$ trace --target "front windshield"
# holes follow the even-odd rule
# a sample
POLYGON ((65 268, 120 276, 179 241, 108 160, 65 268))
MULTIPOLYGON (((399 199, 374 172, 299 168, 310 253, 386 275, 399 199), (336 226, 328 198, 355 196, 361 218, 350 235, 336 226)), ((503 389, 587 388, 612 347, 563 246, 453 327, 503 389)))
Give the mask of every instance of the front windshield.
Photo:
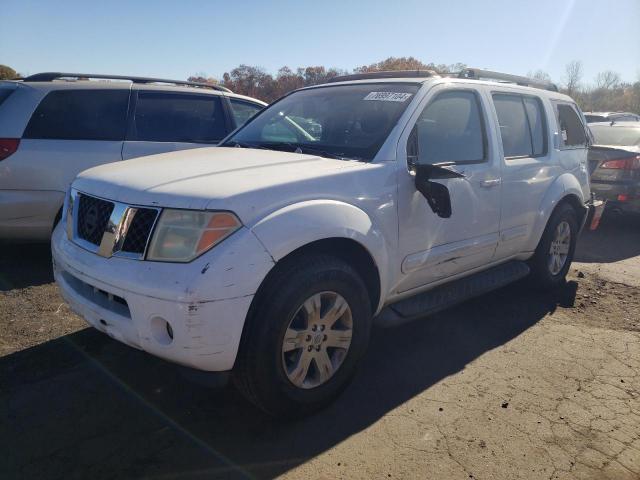
POLYGON ((225 142, 223 146, 238 146, 254 148, 265 148, 310 153, 335 158, 345 158, 368 161, 372 160, 420 87, 416 84, 402 83, 359 84, 330 86, 297 91, 267 108, 225 142))
POLYGON ((595 140, 595 144, 600 145, 633 146, 640 146, 640 127, 629 127, 602 125, 600 126, 591 126, 590 128, 593 134, 595 140))

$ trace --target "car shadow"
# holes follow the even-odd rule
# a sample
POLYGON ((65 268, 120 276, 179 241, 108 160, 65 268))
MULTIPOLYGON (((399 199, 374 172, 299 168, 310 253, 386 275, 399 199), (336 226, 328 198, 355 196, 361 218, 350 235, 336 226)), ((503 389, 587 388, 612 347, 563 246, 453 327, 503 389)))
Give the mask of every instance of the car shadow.
POLYGON ((488 351, 514 339, 560 305, 573 305, 578 284, 569 282, 555 294, 534 293, 523 281, 426 318, 391 329, 375 329, 367 354, 354 381, 332 406, 308 418, 292 422, 271 419, 251 406, 231 387, 213 390, 188 382, 169 364, 122 345, 91 328, 0 358, 0 404, 6 414, 0 417, 0 478, 9 478, 221 478, 273 478, 309 460, 363 430, 400 405, 456 372, 488 351))
POLYGON ((0 255, 0 291, 5 291, 50 283, 53 279, 50 244, 46 243, 16 244, 17 243, 0 243, 0 247, 2 250, 2 255, 0 255))
POLYGON ((584 230, 581 235, 577 244, 574 261, 585 263, 610 263, 627 259, 640 255, 640 216, 625 215, 627 216, 608 215, 606 211, 598 230, 592 231, 584 230))

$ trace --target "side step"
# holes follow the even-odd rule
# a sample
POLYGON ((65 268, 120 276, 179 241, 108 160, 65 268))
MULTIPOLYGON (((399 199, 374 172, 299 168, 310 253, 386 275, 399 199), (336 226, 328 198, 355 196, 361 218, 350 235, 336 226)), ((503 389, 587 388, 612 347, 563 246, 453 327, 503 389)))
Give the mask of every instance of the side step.
POLYGON ((511 261, 437 287, 433 289, 416 295, 387 306, 381 312, 375 319, 376 324, 385 327, 395 326, 411 320, 435 313, 472 298, 502 287, 527 276, 530 271, 529 266, 524 261, 511 261))

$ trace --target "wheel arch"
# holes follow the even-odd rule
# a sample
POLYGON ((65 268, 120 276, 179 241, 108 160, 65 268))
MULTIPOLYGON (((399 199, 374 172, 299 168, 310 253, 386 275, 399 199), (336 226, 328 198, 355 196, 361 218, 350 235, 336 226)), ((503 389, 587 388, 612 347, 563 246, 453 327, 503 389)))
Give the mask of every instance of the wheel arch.
POLYGON ((269 215, 254 225, 251 229, 273 258, 275 265, 263 280, 261 286, 267 282, 271 274, 287 262, 301 255, 311 253, 321 253, 330 254, 343 260, 358 271, 366 285, 372 298, 372 311, 377 313, 383 300, 385 287, 388 280, 389 258, 387 247, 388 243, 383 233, 368 214, 356 206, 342 202, 330 200, 317 200, 304 202, 288 206, 269 215))
POLYGON ((587 211, 585 204, 586 200, 583 196, 583 191, 578 181, 574 175, 566 173, 557 178, 550 187, 539 206, 537 213, 536 220, 533 227, 530 243, 528 246, 528 251, 534 251, 541 239, 547 224, 553 213, 561 204, 568 204, 575 210, 579 225, 582 225, 586 217, 587 211))

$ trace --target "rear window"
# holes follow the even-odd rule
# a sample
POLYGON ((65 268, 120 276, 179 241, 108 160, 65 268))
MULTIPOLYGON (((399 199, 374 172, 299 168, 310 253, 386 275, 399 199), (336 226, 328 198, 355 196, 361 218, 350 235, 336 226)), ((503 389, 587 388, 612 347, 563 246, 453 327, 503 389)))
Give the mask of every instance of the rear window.
POLYGON ((86 140, 120 141, 124 139, 129 95, 129 90, 92 90, 60 90, 51 92, 39 103, 26 128, 22 138, 39 139, 86 140))
POLYGON ((585 114, 586 121, 589 123, 603 122, 607 121, 607 118, 603 116, 597 115, 591 115, 587 114, 586 116, 585 114))
POLYGON ((626 127, 602 125, 592 126, 590 128, 595 140, 595 144, 600 145, 625 146, 640 146, 640 127, 626 127))
POLYGON ((221 100, 218 96, 206 95, 152 92, 140 92, 138 96, 131 140, 161 142, 216 143, 226 136, 227 132, 226 122, 221 100))

